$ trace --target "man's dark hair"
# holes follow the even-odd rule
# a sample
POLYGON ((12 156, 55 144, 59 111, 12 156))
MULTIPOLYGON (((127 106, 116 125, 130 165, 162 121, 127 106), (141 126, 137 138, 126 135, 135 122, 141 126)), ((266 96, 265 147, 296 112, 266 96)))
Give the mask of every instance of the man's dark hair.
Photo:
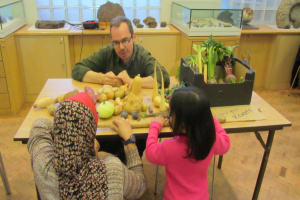
POLYGON ((123 22, 127 24, 129 31, 131 34, 131 38, 133 35, 133 28, 130 20, 127 18, 123 16, 118 16, 116 17, 115 17, 111 20, 110 25, 110 30, 111 32, 111 28, 114 27, 119 27, 122 22, 123 24, 123 22))

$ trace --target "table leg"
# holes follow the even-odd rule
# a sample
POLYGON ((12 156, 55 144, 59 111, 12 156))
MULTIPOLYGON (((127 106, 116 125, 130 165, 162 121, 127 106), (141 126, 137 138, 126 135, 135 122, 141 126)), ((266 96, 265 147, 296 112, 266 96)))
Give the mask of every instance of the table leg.
POLYGON ((275 130, 269 130, 266 146, 265 150, 261 164, 259 173, 255 187, 255 189, 253 195, 252 200, 257 200, 258 196, 261 186, 264 175, 266 168, 270 152, 272 146, 273 138, 274 138, 275 130))
POLYGON ((40 200, 41 200, 39 192, 37 186, 36 187, 37 199, 40 200))
POLYGON ((219 155, 218 164, 218 169, 221 169, 223 157, 223 155, 219 155))

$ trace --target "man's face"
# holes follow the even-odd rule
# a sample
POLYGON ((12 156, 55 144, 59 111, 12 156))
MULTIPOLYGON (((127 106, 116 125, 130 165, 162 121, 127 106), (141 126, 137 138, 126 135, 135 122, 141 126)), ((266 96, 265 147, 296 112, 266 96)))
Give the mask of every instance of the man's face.
POLYGON ((133 45, 135 38, 135 33, 132 37, 131 35, 128 27, 126 23, 121 23, 119 27, 112 27, 111 30, 111 34, 113 46, 117 55, 122 59, 125 64, 127 64, 129 61, 133 53, 133 45))

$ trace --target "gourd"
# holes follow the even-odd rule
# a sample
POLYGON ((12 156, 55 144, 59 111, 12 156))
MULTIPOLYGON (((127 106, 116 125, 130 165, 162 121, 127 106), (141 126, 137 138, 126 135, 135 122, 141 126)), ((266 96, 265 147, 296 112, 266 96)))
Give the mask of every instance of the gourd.
POLYGON ((77 94, 78 93, 80 92, 76 89, 75 90, 68 92, 58 96, 57 97, 55 101, 58 103, 60 103, 64 101, 64 100, 77 94))
POLYGON ((166 104, 164 90, 164 79, 163 74, 161 68, 159 68, 161 76, 161 98, 160 111, 166 111, 166 104))
POLYGON ((55 103, 55 99, 50 97, 43 97, 38 100, 36 102, 33 106, 35 108, 44 108, 50 105, 55 103))
POLYGON ((126 102, 124 106, 124 110, 129 113, 136 112, 140 112, 142 107, 142 103, 143 99, 142 94, 142 79, 139 74, 133 80, 130 92, 127 96, 126 102))
POLYGON ((96 108, 99 115, 99 118, 110 118, 114 113, 114 108, 115 110, 114 104, 109 101, 105 101, 101 103, 96 107, 96 108))
POLYGON ((158 96, 159 96, 158 92, 157 79, 157 71, 156 73, 157 66, 156 68, 157 63, 155 60, 154 71, 154 75, 153 80, 154 78, 153 87, 152 101, 154 101, 154 99, 158 96))
POLYGON ((159 107, 161 112, 163 112, 167 110, 167 107, 164 95, 164 79, 162 71, 160 67, 159 66, 159 70, 161 75, 161 95, 158 94, 157 80, 157 76, 156 71, 157 65, 155 61, 154 72, 154 77, 152 101, 154 106, 159 107))

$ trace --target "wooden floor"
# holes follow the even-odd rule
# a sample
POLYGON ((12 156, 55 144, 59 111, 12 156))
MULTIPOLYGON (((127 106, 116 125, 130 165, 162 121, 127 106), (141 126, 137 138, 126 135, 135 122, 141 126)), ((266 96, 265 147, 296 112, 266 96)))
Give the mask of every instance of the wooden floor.
MULTIPOLYGON (((300 90, 287 90, 285 91, 255 91, 260 95, 268 102, 288 119, 292 122, 292 126, 276 132, 265 175, 259 196, 259 200, 291 200, 300 199, 300 99, 300 90)), ((263 153, 263 149, 253 133, 247 133, 245 134, 230 134, 231 148, 228 153, 224 156, 223 165, 221 170, 216 169, 214 199, 219 200, 244 200, 251 199, 263 153)), ((13 136, 24 118, 31 105, 27 105, 17 116, 0 116, 0 147, 12 193, 9 197, 5 193, 4 186, 0 180, 0 200, 10 199, 8 200, 36 199, 35 185, 31 169, 29 156, 26 145, 13 141, 13 136)), ((141 199, 161 199, 165 180, 165 175, 163 166, 159 168, 159 177, 158 194, 156 197, 153 195, 156 166, 150 164, 143 156, 144 167, 148 185, 148 189, 145 194, 141 199)), ((209 178, 211 181, 212 166, 209 171, 209 178)), ((262 133, 263 138, 266 139, 266 134, 262 133)))

